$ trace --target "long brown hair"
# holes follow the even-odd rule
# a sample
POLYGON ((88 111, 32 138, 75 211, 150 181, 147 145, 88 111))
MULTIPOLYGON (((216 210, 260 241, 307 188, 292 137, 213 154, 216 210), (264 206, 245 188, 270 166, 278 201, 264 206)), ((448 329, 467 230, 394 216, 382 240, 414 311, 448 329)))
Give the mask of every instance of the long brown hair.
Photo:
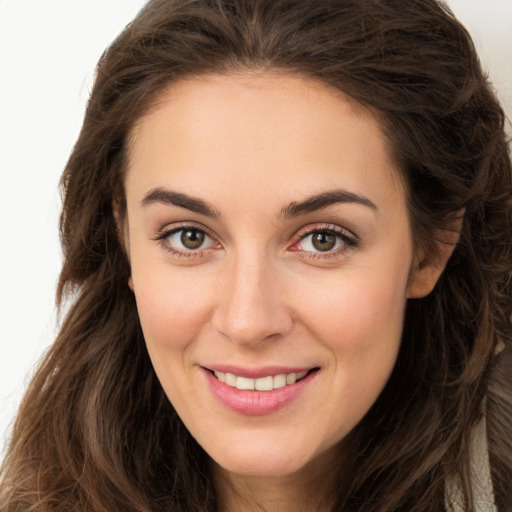
POLYGON ((191 437, 166 398, 152 368, 140 329, 134 297, 126 284, 131 271, 118 234, 111 204, 116 201, 123 215, 123 181, 130 130, 163 88, 185 76, 241 70, 278 70, 315 79, 342 90, 376 112, 408 187, 409 209, 417 244, 432 252, 443 239, 443 232, 464 212, 460 241, 434 291, 426 298, 408 302, 400 353, 393 373, 381 396, 351 435, 352 455, 339 462, 339 483, 334 510, 374 512, 436 512, 443 508, 444 483, 450 476, 459 475, 468 511, 474 509, 469 450, 471 429, 482 417, 485 396, 489 449, 496 503, 500 511, 512 510, 512 372, 511 368, 512 264, 512 174, 501 109, 480 66, 470 37, 443 3, 430 0, 151 0, 102 56, 82 129, 61 181, 64 196, 61 230, 65 259, 58 289, 59 304, 67 297, 71 303, 59 335, 36 374, 22 404, 2 471, 0 506, 1 511, 216 511, 216 498, 209 457, 191 437))

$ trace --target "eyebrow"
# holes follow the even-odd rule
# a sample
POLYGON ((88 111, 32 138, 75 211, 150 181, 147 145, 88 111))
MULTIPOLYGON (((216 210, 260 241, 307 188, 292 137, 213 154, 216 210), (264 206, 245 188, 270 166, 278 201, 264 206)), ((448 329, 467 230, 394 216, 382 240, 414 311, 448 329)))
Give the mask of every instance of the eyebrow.
POLYGON ((149 191, 144 197, 140 203, 144 207, 157 203, 161 203, 175 206, 187 209, 193 212, 212 218, 219 218, 220 214, 213 206, 203 200, 181 193, 158 187, 149 191))
POLYGON ((367 197, 344 190, 339 189, 325 192, 311 196, 300 202, 293 202, 281 210, 281 217, 285 219, 297 217, 323 209, 335 204, 344 203, 349 203, 362 205, 376 211, 378 210, 377 206, 367 197))
MULTIPOLYGON (((320 210, 335 204, 344 203, 349 203, 363 205, 375 211, 378 210, 377 206, 369 199, 364 196, 343 190, 333 190, 311 196, 300 202, 292 202, 280 211, 280 217, 284 219, 293 218, 320 210)), ((211 218, 218 218, 221 216, 219 211, 215 209, 212 205, 203 200, 181 193, 159 187, 149 191, 144 197, 141 202, 142 207, 146 207, 152 204, 159 203, 180 207, 211 218)))

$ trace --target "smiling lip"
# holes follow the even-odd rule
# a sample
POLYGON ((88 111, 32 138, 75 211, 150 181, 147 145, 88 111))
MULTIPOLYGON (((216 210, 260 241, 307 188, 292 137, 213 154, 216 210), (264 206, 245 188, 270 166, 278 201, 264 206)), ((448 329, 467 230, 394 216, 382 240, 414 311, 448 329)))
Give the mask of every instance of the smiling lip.
POLYGON ((255 370, 246 370, 238 368, 223 366, 216 366, 215 370, 202 367, 210 389, 219 402, 229 409, 238 413, 252 416, 269 414, 277 411, 296 399, 305 391, 316 375, 318 371, 308 371, 314 369, 271 367, 255 370), (307 371, 305 376, 296 382, 279 388, 265 391, 238 389, 221 381, 214 375, 213 371, 232 374, 249 379, 256 379, 269 376, 295 374, 307 371))

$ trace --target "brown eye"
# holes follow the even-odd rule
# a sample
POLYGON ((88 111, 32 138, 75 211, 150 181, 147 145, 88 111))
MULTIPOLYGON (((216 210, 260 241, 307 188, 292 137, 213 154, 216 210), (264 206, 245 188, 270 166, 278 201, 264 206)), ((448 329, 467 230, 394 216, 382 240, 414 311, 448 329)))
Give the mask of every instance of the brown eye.
POLYGON ((318 258, 322 254, 325 256, 341 254, 351 247, 355 247, 358 245, 357 238, 350 232, 340 227, 335 227, 332 229, 326 227, 324 228, 311 229, 302 235, 298 243, 292 246, 292 250, 299 250, 303 253, 309 253, 318 258))
POLYGON ((182 230, 180 240, 184 247, 191 250, 200 248, 203 244, 205 240, 205 233, 201 231, 193 229, 186 229, 182 230))
POLYGON ((206 251, 217 249, 221 247, 212 236, 202 229, 191 226, 184 226, 162 232, 155 240, 160 241, 161 246, 169 252, 176 256, 198 257, 202 257, 206 251))
POLYGON ((312 237, 311 242, 313 246, 316 250, 324 252, 325 251, 329 251, 335 248, 337 240, 337 235, 333 233, 324 231, 320 232, 316 232, 311 235, 312 237))

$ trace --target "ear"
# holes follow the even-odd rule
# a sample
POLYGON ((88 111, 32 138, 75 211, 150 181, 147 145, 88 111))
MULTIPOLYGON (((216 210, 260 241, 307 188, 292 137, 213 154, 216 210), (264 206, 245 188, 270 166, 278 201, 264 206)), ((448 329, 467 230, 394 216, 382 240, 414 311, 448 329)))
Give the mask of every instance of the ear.
POLYGON ((457 215, 456 219, 449 224, 445 230, 443 230, 441 239, 434 242, 435 247, 428 252, 421 249, 417 252, 409 277, 407 292, 407 298, 422 298, 431 293, 441 275, 459 240, 462 226, 464 211, 460 211, 457 215))

